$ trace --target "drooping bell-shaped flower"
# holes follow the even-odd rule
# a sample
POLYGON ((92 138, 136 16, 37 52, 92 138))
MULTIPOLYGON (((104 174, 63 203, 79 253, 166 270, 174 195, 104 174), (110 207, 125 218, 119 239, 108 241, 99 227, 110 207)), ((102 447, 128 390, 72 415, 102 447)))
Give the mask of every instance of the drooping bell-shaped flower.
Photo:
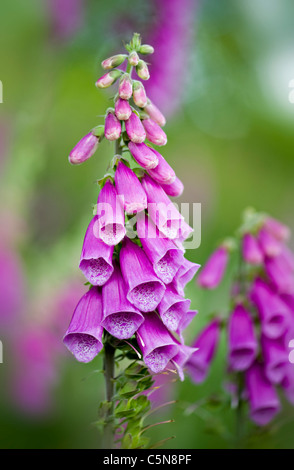
POLYGON ((196 353, 197 349, 186 345, 178 343, 179 349, 177 354, 173 357, 171 361, 175 366, 178 372, 181 381, 185 380, 184 379, 184 370, 187 363, 192 355, 196 353))
POLYGON ((148 211, 151 218, 160 231, 168 238, 173 239, 179 237, 181 228, 181 224, 185 221, 183 217, 170 200, 160 185, 147 175, 145 174, 142 180, 143 187, 147 195, 148 207, 148 211))
POLYGON ((115 264, 114 272, 109 280, 102 288, 103 308, 103 318, 102 325, 110 334, 119 339, 126 339, 131 337, 137 330, 144 320, 143 316, 127 299, 127 288, 124 281, 118 264, 115 264))
POLYGON ((197 314, 198 314, 198 311, 196 310, 190 310, 186 312, 184 316, 182 316, 177 329, 176 332, 179 336, 182 343, 184 343, 184 339, 182 333, 189 325, 197 314))
POLYGON ((172 331, 176 331, 177 330, 182 319, 186 313, 189 309, 191 302, 189 299, 186 299, 179 295, 172 286, 173 285, 168 285, 165 292, 163 297, 157 308, 161 318, 166 327, 172 331))
POLYGON ((149 147, 144 143, 139 143, 129 142, 128 147, 133 157, 139 165, 143 168, 147 170, 155 168, 158 164, 158 159, 156 155, 150 147, 149 147))
POLYGON ((71 151, 69 155, 68 159, 71 164, 80 164, 89 159, 96 151, 99 143, 99 139, 94 135, 90 132, 79 141, 76 145, 71 151))
POLYGON ((250 233, 246 233, 243 237, 242 242, 242 254, 245 261, 250 264, 257 265, 262 264, 263 260, 263 253, 256 238, 250 233))
POLYGON ((280 404, 278 396, 274 387, 266 377, 262 365, 256 362, 246 371, 246 386, 249 400, 250 410, 250 417, 258 426, 263 426, 269 423, 280 410, 280 404))
POLYGON ((154 149, 153 150, 158 159, 158 165, 153 169, 148 170, 148 173, 151 178, 155 181, 161 185, 171 184, 175 181, 176 177, 176 175, 174 171, 161 154, 154 149))
POLYGON ((278 220, 271 217, 267 217, 264 224, 264 228, 269 232, 278 240, 283 241, 287 241, 290 237, 291 233, 289 227, 283 224, 279 221, 278 220))
POLYGON ((143 213, 137 216, 137 232, 143 247, 144 251, 152 264, 154 271, 158 278, 162 280, 165 284, 169 284, 173 279, 176 273, 184 261, 183 254, 180 249, 175 246, 172 241, 162 235, 152 221, 152 220, 143 213))
POLYGON ((142 312, 150 312, 156 309, 164 294, 165 290, 165 285, 155 274, 148 258, 142 249, 137 245, 126 238, 125 237, 120 253, 120 264, 123 276, 127 286, 127 299, 142 312))
POLYGON ((281 383, 286 373, 286 370, 289 363, 288 355, 285 343, 284 338, 274 339, 269 338, 265 336, 262 336, 261 341, 263 355, 264 361, 264 368, 265 374, 269 381, 275 384, 281 383))
POLYGON ((147 208, 147 197, 145 192, 138 178, 134 172, 121 161, 119 161, 117 167, 115 174, 115 184, 118 195, 123 197, 124 210, 125 210, 127 214, 135 214, 147 208))
POLYGON ((125 100, 129 100, 132 96, 133 91, 132 82, 132 81, 129 74, 125 73, 126 74, 123 74, 120 80, 118 92, 119 93, 119 97, 125 100))
POLYGON ((228 261, 228 251, 226 247, 221 246, 215 250, 209 258, 205 265, 202 269, 198 277, 197 282, 201 287, 209 289, 213 289, 217 287, 221 281, 224 275, 228 261))
POLYGON ((147 98, 144 86, 141 82, 137 81, 133 81, 133 100, 136 106, 143 108, 147 105, 147 98))
POLYGON ((143 143, 146 137, 146 133, 141 121, 137 114, 133 111, 130 116, 125 122, 125 126, 127 134, 131 141, 135 143, 143 143))
POLYGON ((284 294, 290 294, 294 293, 294 272, 293 268, 291 264, 291 258, 288 253, 288 252, 283 249, 280 254, 274 257, 270 258, 266 258, 265 263, 265 270, 268 277, 274 287, 279 293, 284 294))
POLYGON ((289 311, 286 304, 275 294, 265 282, 258 278, 254 282, 250 295, 253 302, 256 306, 258 310, 261 322, 261 328, 264 335, 273 339, 281 337, 284 333, 286 331, 289 320, 289 311))
POLYGON ((155 312, 144 314, 145 320, 136 333, 138 344, 142 352, 144 361, 147 366, 152 372, 157 373, 162 372, 166 367, 170 360, 177 354, 179 347, 175 340, 169 332, 155 312))
POLYGON ((93 285, 98 286, 102 286, 111 276, 113 271, 112 258, 114 247, 106 244, 100 239, 95 236, 94 231, 94 226, 98 219, 98 217, 94 216, 87 229, 84 240, 81 254, 79 267, 88 281, 93 285))
POLYGON ((191 281, 197 272, 200 267, 200 265, 196 263, 194 263, 186 259, 184 259, 182 264, 179 269, 176 273, 173 280, 173 285, 178 293, 183 296, 184 294, 184 289, 187 284, 191 281))
POLYGON ((268 257, 274 257, 280 254, 282 249, 282 245, 280 241, 269 231, 264 227, 259 231, 258 236, 258 241, 261 249, 264 255, 268 257))
POLYGON ((122 72, 119 70, 112 70, 101 77, 97 80, 95 84, 97 88, 106 88, 110 86, 116 82, 116 81, 120 76, 122 72))
POLYGON ((184 190, 184 186, 180 179, 177 176, 174 181, 170 183, 161 184, 161 186, 164 190, 166 194, 172 197, 177 197, 181 196, 184 190))
POLYGON ((250 313, 241 305, 237 305, 234 310, 229 319, 228 328, 228 342, 229 364, 230 368, 234 371, 242 371, 248 369, 254 361, 258 350, 258 346, 254 330, 253 322, 250 313))
POLYGON ((98 195, 97 210, 97 214, 98 218, 94 225, 94 235, 108 245, 112 246, 118 244, 124 237, 126 232, 125 225, 125 219, 122 198, 118 195, 114 185, 108 179, 98 195))
POLYGON ((145 106, 144 110, 146 111, 150 118, 160 126, 162 127, 166 124, 166 120, 164 116, 158 108, 149 100, 148 101, 147 106, 145 106))
POLYGON ((147 139, 154 144, 160 146, 165 146, 167 142, 167 138, 166 134, 158 124, 150 118, 146 119, 145 118, 142 122, 146 132, 147 139))
POLYGON ((118 139, 120 137, 121 133, 121 124, 119 120, 113 113, 114 112, 108 112, 106 117, 105 120, 105 138, 110 141, 114 141, 118 139))
POLYGON ((118 98, 115 103, 115 114, 118 119, 126 121, 131 116, 132 112, 132 110, 130 106, 128 101, 121 98, 118 98))
POLYGON ((192 347, 199 349, 190 358, 186 365, 190 376, 195 383, 200 383, 204 381, 208 373, 210 365, 213 359, 219 342, 220 332, 220 328, 219 321, 216 319, 207 325, 200 333, 192 345, 192 347))
POLYGON ((97 287, 92 287, 80 300, 74 312, 68 329, 63 339, 65 345, 78 361, 86 363, 91 361, 99 353, 103 346, 102 341, 103 327, 101 326, 102 316, 102 297, 100 292, 97 287))

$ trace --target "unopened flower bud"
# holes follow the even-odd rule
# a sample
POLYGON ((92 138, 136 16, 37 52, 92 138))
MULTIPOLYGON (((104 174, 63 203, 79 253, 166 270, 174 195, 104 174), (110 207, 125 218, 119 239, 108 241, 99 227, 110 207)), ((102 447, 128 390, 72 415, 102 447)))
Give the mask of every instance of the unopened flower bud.
POLYGON ((120 65, 124 62, 127 57, 127 55, 125 54, 118 54, 104 60, 101 64, 103 68, 107 70, 110 69, 114 68, 120 65))
POLYGON ((142 60, 140 60, 137 65, 136 68, 137 75, 143 80, 147 80, 151 77, 150 76, 147 64, 142 60))
POLYGON ((82 163, 91 157, 95 152, 98 146, 99 140, 91 131, 90 133, 83 137, 72 150, 69 155, 68 159, 71 164, 78 164, 82 163))
POLYGON ((119 97, 123 99, 128 100, 132 97, 133 88, 132 85, 132 81, 129 74, 125 73, 126 74, 123 74, 120 80, 119 88, 118 93, 119 93, 119 97))
POLYGON ((95 84, 97 88, 106 88, 110 86, 120 77, 121 73, 121 71, 119 70, 114 70, 112 71, 107 73, 98 79, 95 84))
POLYGON ((137 66, 139 62, 140 59, 139 58, 138 54, 134 51, 132 51, 129 55, 128 60, 129 64, 133 66, 137 66))
POLYGON ((132 113, 132 110, 130 106, 128 101, 120 98, 118 98, 115 104, 115 113, 118 119, 123 120, 128 120, 132 113))
POLYGON ((144 119, 142 122, 146 132, 147 138, 149 141, 156 145, 161 146, 166 145, 167 141, 167 137, 165 133, 157 123, 151 119, 144 119))
POLYGON ((108 112, 108 113, 105 120, 105 136, 109 141, 113 141, 118 139, 120 137, 121 133, 121 124, 119 120, 112 112, 108 112))
POLYGON ((154 49, 151 45, 145 44, 140 47, 139 52, 140 53, 144 55, 152 54, 154 53, 154 49))
POLYGON ((166 123, 166 120, 164 116, 158 108, 149 100, 148 101, 147 105, 144 110, 145 111, 146 111, 152 120, 156 122, 159 126, 163 127, 166 123))
POLYGON ((131 141, 137 143, 143 143, 146 137, 146 133, 140 119, 137 115, 137 114, 133 112, 128 120, 126 120, 125 125, 127 134, 131 141))
POLYGON ((134 81, 133 84, 133 98, 135 105, 141 108, 144 108, 147 104, 147 98, 144 86, 141 82, 137 81, 134 81))

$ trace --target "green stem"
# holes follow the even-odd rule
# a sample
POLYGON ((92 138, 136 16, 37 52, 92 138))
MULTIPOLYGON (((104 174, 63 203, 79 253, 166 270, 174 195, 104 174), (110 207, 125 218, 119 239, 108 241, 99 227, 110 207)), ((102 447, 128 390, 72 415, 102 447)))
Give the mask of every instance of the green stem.
POLYGON ((111 405, 109 406, 105 421, 104 429, 103 442, 103 449, 113 449, 114 445, 114 428, 112 418, 114 405, 113 401, 114 389, 114 377, 115 355, 115 350, 107 341, 104 346, 104 371, 106 390, 106 399, 111 405))

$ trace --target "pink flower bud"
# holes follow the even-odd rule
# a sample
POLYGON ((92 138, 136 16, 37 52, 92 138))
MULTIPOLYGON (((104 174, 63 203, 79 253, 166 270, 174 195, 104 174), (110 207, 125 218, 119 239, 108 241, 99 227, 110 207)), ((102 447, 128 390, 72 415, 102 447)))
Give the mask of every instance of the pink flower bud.
POLYGON ((110 86, 120 77, 121 73, 122 72, 118 70, 114 70, 110 72, 109 72, 101 77, 96 81, 96 87, 101 88, 106 88, 110 86))
POLYGON ((146 135, 144 128, 140 119, 137 115, 136 113, 132 112, 131 116, 130 117, 125 123, 126 131, 131 141, 135 143, 141 143, 145 141, 146 135))
POLYGON ((134 51, 130 53, 128 59, 129 64, 133 66, 137 66, 137 63, 138 65, 140 59, 139 58, 138 54, 134 51))
POLYGON ((119 89, 118 94, 119 92, 119 97, 123 99, 128 100, 132 97, 132 81, 129 75, 127 73, 123 75, 122 76, 120 80, 119 89))
POLYGON ((144 86, 141 82, 137 81, 134 81, 133 84, 133 98, 135 105, 141 108, 144 108, 147 104, 147 98, 144 86))
POLYGON ((289 227, 283 224, 279 221, 273 218, 269 217, 268 217, 265 222, 264 226, 268 232, 269 231, 274 237, 281 241, 287 241, 290 237, 291 232, 290 231, 289 227))
POLYGON ((257 239, 250 233, 246 233, 243 237, 242 242, 242 251, 243 257, 246 262, 250 264, 257 265, 262 263, 263 261, 263 254, 259 246, 257 239))
POLYGON ((149 141, 156 145, 161 146, 166 145, 167 141, 167 137, 165 133, 157 123, 151 119, 144 119, 142 122, 146 132, 147 138, 149 141))
POLYGON ((116 140, 120 137, 121 133, 121 124, 117 117, 111 112, 108 112, 108 113, 105 120, 105 129, 104 133, 107 140, 112 141, 116 140))
POLYGON ((180 179, 177 176, 174 181, 172 183, 168 184, 161 184, 161 186, 164 190, 166 194, 172 197, 177 197, 182 195, 184 188, 184 186, 180 179))
POLYGON ((156 122, 159 126, 163 127, 166 123, 166 120, 164 116, 158 108, 149 100, 148 99, 147 107, 146 105, 145 110, 148 114, 151 119, 156 122))
POLYGON ((150 76, 147 64, 142 60, 139 60, 139 61, 136 67, 136 71, 138 76, 143 80, 147 80, 151 77, 150 76))
POLYGON ((120 98, 119 97, 115 103, 115 111, 116 117, 120 120, 128 120, 132 113, 132 111, 128 101, 120 98))
POLYGON ((152 149, 145 144, 143 143, 138 143, 138 144, 131 142, 129 142, 128 147, 133 157, 139 165, 145 169, 150 169, 155 168, 158 164, 158 159, 152 149))
POLYGON ((198 277, 197 284, 203 288, 212 289, 217 287, 223 278, 227 266, 228 260, 228 252, 226 247, 222 246, 218 247, 209 258, 205 265, 202 269, 198 277))
POLYGON ((68 158, 71 164, 80 164, 88 159, 94 154, 98 147, 99 139, 90 132, 90 133, 83 137, 71 151, 68 158))
POLYGON ((115 55, 109 58, 104 60, 101 64, 104 69, 111 69, 116 67, 122 64, 127 57, 127 55, 125 54, 117 54, 119 55, 115 55))

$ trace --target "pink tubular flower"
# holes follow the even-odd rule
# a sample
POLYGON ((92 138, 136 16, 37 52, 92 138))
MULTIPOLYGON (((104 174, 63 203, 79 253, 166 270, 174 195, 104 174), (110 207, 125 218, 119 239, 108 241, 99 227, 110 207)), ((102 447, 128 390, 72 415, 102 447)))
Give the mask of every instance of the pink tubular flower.
POLYGON ((180 321, 177 329, 176 332, 179 336, 182 343, 184 343, 184 341, 182 333, 190 324, 194 318, 198 313, 198 311, 196 310, 190 310, 186 312, 186 313, 181 319, 180 321))
POLYGON ((120 98, 118 98, 115 103, 115 112, 116 116, 119 120, 123 120, 125 121, 129 119, 132 113, 132 110, 130 106, 128 101, 120 98))
POLYGON ((101 326, 102 316, 102 301, 101 294, 97 287, 93 287, 81 298, 75 310, 67 331, 63 339, 65 345, 78 361, 86 363, 92 361, 97 354, 99 353, 103 346, 102 341, 103 327, 101 326))
POLYGON ((176 197, 181 196, 184 190, 184 186, 183 184, 177 176, 174 181, 171 183, 169 183, 161 184, 162 189, 163 188, 167 195, 171 196, 172 197, 176 197))
POLYGON ((112 262, 112 258, 114 247, 106 244, 94 235, 94 226, 98 219, 96 215, 91 221, 87 229, 84 240, 79 266, 86 278, 91 284, 100 286, 106 283, 112 274, 113 270, 112 262))
POLYGON ((265 270, 268 277, 274 287, 279 293, 284 294, 289 294, 294 293, 294 270, 291 264, 291 259, 288 253, 283 249, 280 254, 272 258, 266 258, 265 263, 265 270))
POLYGON ((275 238, 264 226, 259 232, 258 235, 258 241, 262 251, 265 256, 270 257, 274 257, 280 254, 282 249, 282 245, 280 241, 275 238))
POLYGON ((101 77, 95 82, 96 87, 101 88, 106 88, 110 86, 115 83, 117 79, 121 76, 121 71, 119 70, 112 70, 101 77))
POLYGON ((89 159, 96 151, 99 143, 99 139, 94 135, 90 132, 79 141, 76 145, 71 151, 69 155, 68 159, 71 164, 80 164, 89 159))
POLYGON ((158 108, 149 100, 148 101, 148 102, 144 109, 151 119, 160 126, 162 127, 166 124, 166 120, 164 116, 158 108))
POLYGON ((288 355, 286 350, 284 338, 276 339, 271 339, 263 336, 261 340, 263 354, 264 360, 264 368, 266 376, 270 382, 276 384, 281 383, 286 374, 287 366, 289 363, 288 355))
POLYGON ((258 363, 254 363, 246 373, 246 384, 250 407, 250 415, 252 420, 259 426, 263 426, 269 423, 280 410, 280 403, 275 389, 266 377, 262 365, 258 363))
POLYGON ((138 178, 134 172, 121 161, 118 164, 115 174, 115 182, 116 188, 118 195, 123 197, 124 207, 127 214, 135 214, 147 208, 147 197, 143 188, 138 178))
POLYGON ((133 91, 132 82, 132 81, 129 74, 125 73, 126 74, 123 74, 120 80, 118 94, 119 92, 119 97, 125 100, 129 100, 132 96, 133 91))
POLYGON ((108 179, 98 195, 97 214, 98 218, 94 225, 94 235, 108 245, 112 246, 117 244, 124 238, 126 231, 124 223, 125 223, 125 219, 123 205, 121 199, 112 183, 108 179))
POLYGON ((200 267, 200 265, 196 263, 194 263, 186 259, 184 259, 184 261, 175 275, 173 281, 173 285, 178 293, 183 296, 184 294, 184 289, 187 283, 191 281, 197 272, 200 267))
POLYGON ((178 353, 172 358, 171 362, 175 365, 179 375, 181 381, 184 381, 184 371, 185 367, 191 356, 195 353, 196 353, 197 349, 183 344, 178 343, 179 349, 178 353))
POLYGON ((120 137, 121 133, 121 124, 119 120, 112 112, 108 112, 108 113, 105 119, 105 136, 107 140, 112 141, 116 140, 120 137))
POLYGON ((243 237, 242 242, 242 252, 244 260, 248 263, 251 264, 255 265, 262 264, 263 260, 263 254, 259 246, 257 239, 250 233, 246 233, 243 237))
POLYGON ((188 372, 192 379, 196 383, 202 383, 207 376, 209 369, 211 363, 213 359, 219 342, 220 332, 219 320, 215 320, 208 324, 200 333, 192 345, 192 347, 198 349, 190 358, 186 365, 188 372))
POLYGON ((251 299, 256 306, 258 310, 261 322, 261 326, 263 334, 268 337, 273 339, 281 337, 286 330, 289 319, 289 311, 286 304, 275 294, 265 282, 258 278, 254 283, 251 292, 251 299))
POLYGON ((166 327, 172 331, 176 331, 177 330, 182 319, 189 309, 190 307, 191 301, 180 296, 171 285, 168 285, 165 292, 163 297, 157 308, 161 318, 166 327))
POLYGON ((140 310, 143 312, 150 312, 156 309, 164 294, 165 290, 165 286, 161 280, 157 278, 153 270, 150 262, 143 250, 137 245, 126 238, 120 252, 120 264, 123 276, 128 288, 127 299, 140 310))
POLYGON ((131 337, 137 330, 144 320, 142 315, 127 299, 127 289, 121 274, 120 267, 116 263, 113 275, 103 287, 102 291, 103 301, 103 318, 102 325, 110 334, 119 339, 126 339, 131 337))
POLYGON ((144 108, 147 104, 147 98, 144 86, 141 82, 137 81, 133 81, 133 98, 135 105, 139 107, 140 108, 144 108))
POLYGON ((255 335, 253 322, 250 313, 241 305, 237 305, 234 311, 229 318, 228 331, 229 364, 231 369, 235 371, 242 371, 248 369, 253 362, 256 356, 258 348, 257 341, 255 335))
POLYGON ((171 359, 177 354, 179 347, 174 339, 158 317, 156 313, 152 312, 144 315, 145 320, 136 333, 138 343, 142 352, 145 364, 149 367, 152 372, 158 373, 164 370, 171 359))
POLYGON ((291 235, 290 229, 279 221, 273 218, 269 217, 267 217, 265 222, 264 225, 265 229, 269 232, 278 240, 283 241, 287 241, 290 237, 290 233, 291 235))
POLYGON ((228 261, 228 251, 226 247, 222 246, 215 250, 206 263, 199 274, 197 282, 201 287, 209 289, 213 289, 217 287, 221 281, 224 275, 228 261))
POLYGON ((163 146, 166 145, 167 141, 167 137, 165 133, 161 128, 156 122, 149 118, 150 119, 144 119, 142 122, 146 132, 147 139, 154 144, 159 146, 163 146))
POLYGON ((128 147, 133 157, 139 165, 143 168, 147 170, 155 168, 158 164, 158 159, 156 155, 152 149, 145 144, 143 143, 139 143, 129 142, 128 147))
POLYGON ((172 184, 175 180, 176 179, 176 175, 174 171, 161 154, 154 149, 153 150, 153 151, 157 157, 158 161, 158 165, 153 169, 148 170, 148 173, 151 178, 155 181, 161 185, 163 184, 166 185, 172 184))
POLYGON ((145 252, 149 259, 158 278, 162 280, 166 284, 171 283, 176 273, 184 261, 183 255, 180 249, 176 248, 172 241, 162 236, 152 221, 144 213, 137 217, 137 232, 145 252))
POLYGON ((129 118, 125 122, 126 131, 128 136, 132 142, 137 143, 143 143, 146 137, 146 133, 143 126, 141 121, 137 114, 134 112, 132 112, 129 118))

